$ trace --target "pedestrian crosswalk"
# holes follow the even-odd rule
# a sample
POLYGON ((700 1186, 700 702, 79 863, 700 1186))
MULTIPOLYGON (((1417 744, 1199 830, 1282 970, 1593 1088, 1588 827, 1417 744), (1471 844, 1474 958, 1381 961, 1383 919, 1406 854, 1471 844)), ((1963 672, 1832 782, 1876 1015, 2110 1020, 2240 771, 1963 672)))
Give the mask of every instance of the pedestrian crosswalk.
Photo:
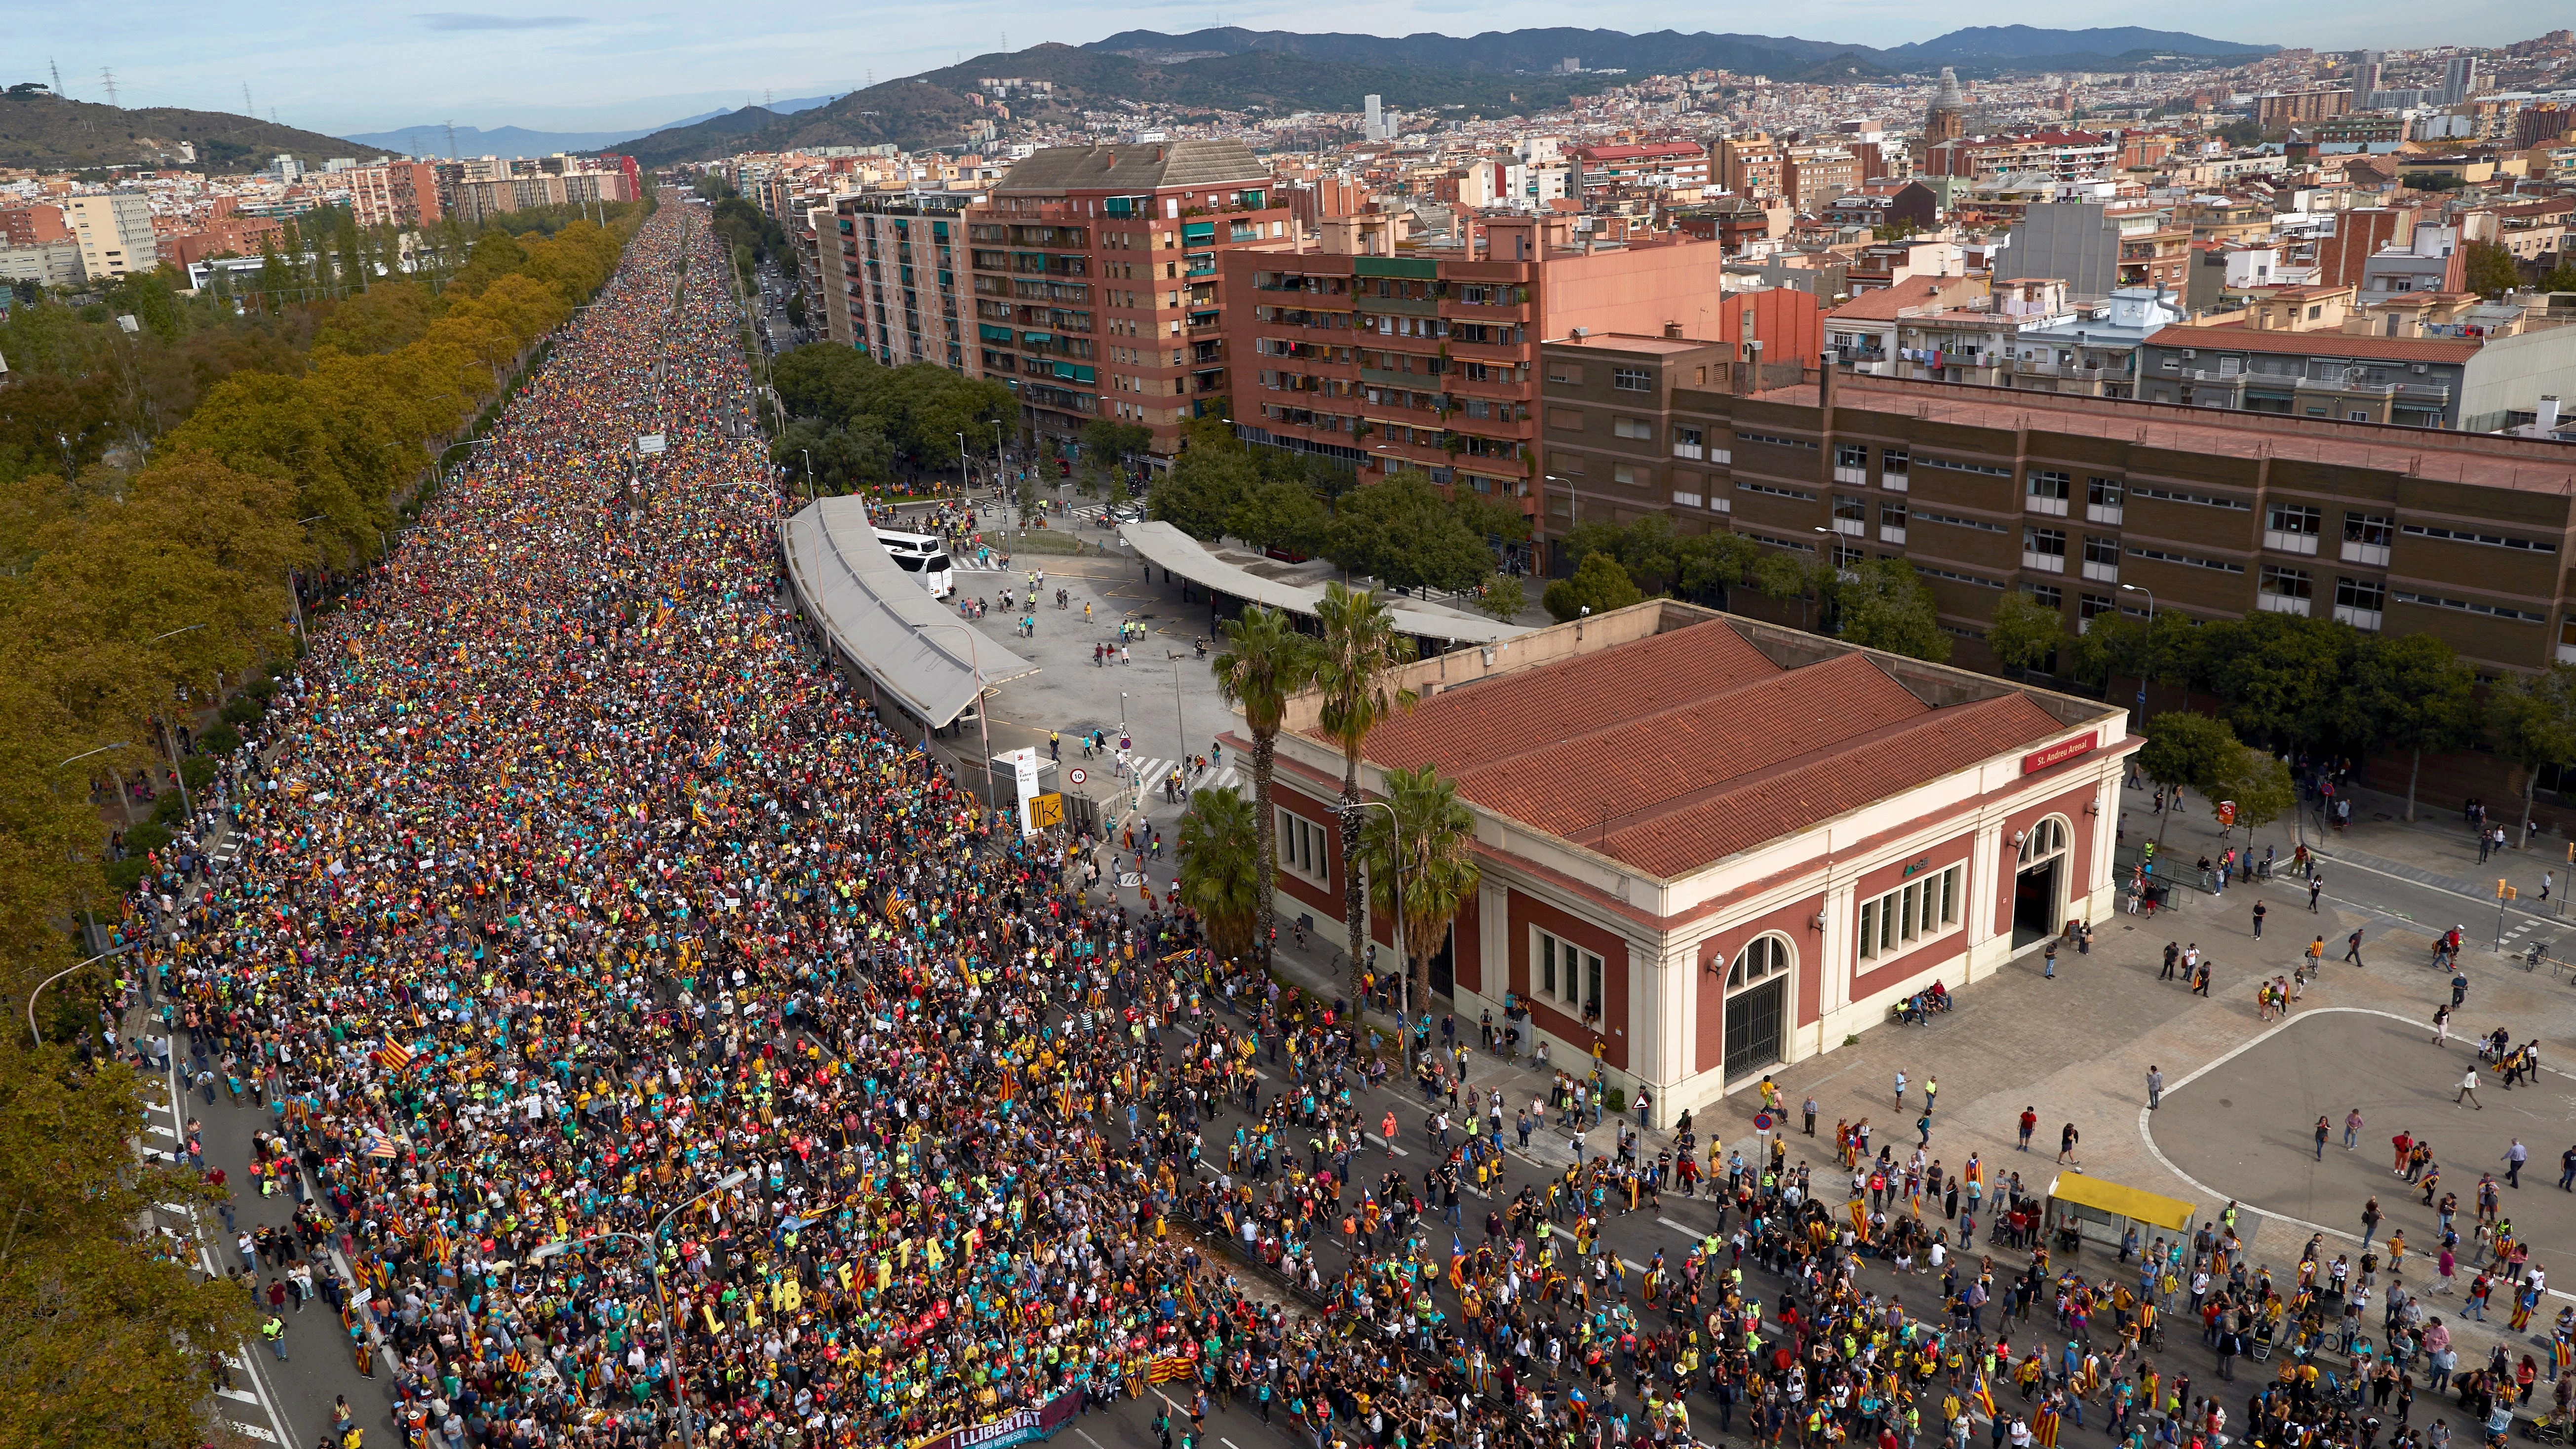
MULTIPOLYGON (((1232 765, 1191 770, 1185 765, 1184 785, 1187 790, 1222 789, 1248 790, 1248 785, 1232 765)), ((1159 800, 1166 777, 1179 762, 1169 758, 1142 758, 1134 761, 1134 781, 1141 782, 1148 797, 1159 800)), ((1123 776, 1119 783, 1129 783, 1123 776)))

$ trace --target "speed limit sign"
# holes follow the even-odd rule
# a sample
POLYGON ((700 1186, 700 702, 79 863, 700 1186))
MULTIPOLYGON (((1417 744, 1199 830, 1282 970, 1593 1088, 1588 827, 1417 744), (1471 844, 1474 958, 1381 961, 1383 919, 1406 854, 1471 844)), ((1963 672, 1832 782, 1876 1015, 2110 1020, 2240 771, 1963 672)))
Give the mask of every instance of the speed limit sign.
POLYGON ((1087 779, 1087 772, 1078 766, 1068 770, 1068 781, 1075 785, 1082 785, 1087 779))

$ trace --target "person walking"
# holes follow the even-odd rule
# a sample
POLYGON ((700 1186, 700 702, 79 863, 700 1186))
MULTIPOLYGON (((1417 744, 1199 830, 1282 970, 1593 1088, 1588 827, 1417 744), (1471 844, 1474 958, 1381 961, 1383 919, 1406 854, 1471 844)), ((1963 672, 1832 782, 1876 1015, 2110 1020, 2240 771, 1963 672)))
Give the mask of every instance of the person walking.
POLYGON ((2353 1150, 2357 1145, 2357 1137, 2365 1124, 2364 1119, 2357 1106, 2349 1109, 2343 1124, 2343 1147, 2347 1150, 2353 1150))
POLYGON ((2321 1161, 2324 1148, 2331 1133, 2331 1125, 2329 1116, 2321 1114, 2313 1128, 2313 1135, 2316 1161, 2321 1161))
POLYGON ((2147 1071, 2146 1082, 2149 1110, 2156 1110, 2159 1106, 2164 1083, 2163 1075, 2157 1065, 2151 1064, 2147 1071))
POLYGON ((2324 882, 2322 872, 2312 874, 2309 883, 2309 898, 2308 907, 2311 913, 2318 913, 2318 903, 2324 882))
POLYGON ((2528 1148, 2517 1137, 2512 1139, 2504 1155, 2508 1170, 2505 1179, 2509 1187, 2519 1190, 2519 1174, 2529 1157, 2528 1148))
POLYGON ((2162 970, 2158 980, 2169 981, 2177 978, 2181 952, 2178 942, 2169 941, 2163 952, 2162 959, 2162 970))
POLYGON ((2073 1158, 2080 1139, 2079 1131, 2071 1121, 2063 1125, 2061 1133, 2061 1150, 2057 1160, 2061 1165, 2073 1158))
POLYGON ((2346 953, 2342 960, 2357 967, 2365 967, 2360 950, 2363 934, 2362 929, 2356 928, 2348 936, 2346 953))
POLYGON ((2057 940, 2051 939, 2044 951, 2044 964, 2043 979, 2054 979, 2058 947, 2057 940))
POLYGON ((2258 941, 2262 939, 2265 919, 2269 909, 2264 902, 2258 899, 2252 909, 2252 920, 2253 938, 2258 941))
POLYGON ((2476 1097, 2478 1078, 2476 1069, 2473 1064, 2464 1075, 2455 1098, 2455 1106, 2465 1101, 2482 1111, 2483 1107, 2476 1097))
POLYGON ((2432 1020, 2434 1030, 2433 1043, 2439 1045, 2447 1045, 2449 1021, 2452 1009, 2449 1004, 2442 1004, 2438 1006, 2432 1020))

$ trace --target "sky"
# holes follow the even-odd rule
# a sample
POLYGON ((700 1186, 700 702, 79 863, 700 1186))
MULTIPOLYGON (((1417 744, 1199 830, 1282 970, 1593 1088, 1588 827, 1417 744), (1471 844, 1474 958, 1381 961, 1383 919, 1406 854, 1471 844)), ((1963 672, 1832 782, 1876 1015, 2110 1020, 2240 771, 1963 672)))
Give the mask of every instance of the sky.
MULTIPOLYGON (((1183 32, 1210 24, 1307 31, 1466 33, 1568 23, 1565 7, 1528 0, 1413 0, 1393 6, 1356 0, 1277 0, 1216 8, 1180 0, 1061 0, 1038 8, 1003 0, 842 7, 757 0, 678 10, 602 0, 524 0, 523 9, 453 10, 261 0, 215 12, 176 0, 132 0, 112 6, 0 0, 14 73, 0 81, 46 80, 50 60, 71 97, 105 102, 110 70, 120 104, 241 111, 245 84, 257 114, 308 130, 341 134, 441 124, 569 130, 647 129, 686 115, 778 98, 837 93, 990 52, 1051 41, 1079 44, 1128 27, 1183 32)), ((1966 24, 2145 25, 2224 39, 2328 49, 2507 43, 2555 25, 2527 5, 2488 0, 2433 6, 2389 0, 2285 0, 2250 11, 2218 0, 2177 0, 2151 7, 2073 7, 2048 0, 1996 0, 1971 12, 1922 0, 1778 0, 1751 14, 1634 0, 1597 0, 1581 12, 1585 26, 1641 32, 1667 28, 1795 35, 1884 46, 1930 38, 1966 24)))

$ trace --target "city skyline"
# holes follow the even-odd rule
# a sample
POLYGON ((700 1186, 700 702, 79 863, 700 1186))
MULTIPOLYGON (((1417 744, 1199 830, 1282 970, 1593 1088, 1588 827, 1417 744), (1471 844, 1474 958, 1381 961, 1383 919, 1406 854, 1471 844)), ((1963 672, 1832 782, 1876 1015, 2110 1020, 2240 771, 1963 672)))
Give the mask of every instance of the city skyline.
MULTIPOLYGON (((356 35, 312 5, 280 7, 268 25, 208 33, 164 0, 151 0, 110 26, 57 9, 34 12, 19 29, 20 80, 51 80, 40 68, 50 60, 70 97, 107 101, 109 71, 120 104, 239 112, 245 85, 255 114, 323 133, 377 132, 441 124, 561 130, 649 130, 697 113, 760 103, 763 95, 797 96, 853 89, 999 50, 1055 42, 1077 45, 1179 12, 1176 7, 1109 10, 1057 7, 1035 13, 985 0, 968 0, 916 21, 861 12, 841 16, 758 0, 728 8, 720 30, 682 12, 625 10, 586 0, 564 0, 535 15, 453 10, 407 12, 356 35)), ((1751 19, 1715 21, 1659 5, 1621 4, 1586 15, 1592 25, 1625 30, 1742 30, 1885 46, 1926 39, 1969 25, 2103 26, 2137 24, 2190 30, 2216 38, 2328 49, 2506 44, 2542 23, 2496 0, 2433 11, 2387 5, 2276 8, 2254 15, 2213 5, 2075 14, 2036 4, 1973 13, 1883 0, 1818 0, 1751 19)), ((1503 30, 1563 21, 1562 13, 1520 3, 1471 10, 1459 0, 1419 0, 1393 20, 1384 6, 1252 6, 1164 21, 1175 32, 1205 24, 1398 35, 1414 31, 1503 30)))

